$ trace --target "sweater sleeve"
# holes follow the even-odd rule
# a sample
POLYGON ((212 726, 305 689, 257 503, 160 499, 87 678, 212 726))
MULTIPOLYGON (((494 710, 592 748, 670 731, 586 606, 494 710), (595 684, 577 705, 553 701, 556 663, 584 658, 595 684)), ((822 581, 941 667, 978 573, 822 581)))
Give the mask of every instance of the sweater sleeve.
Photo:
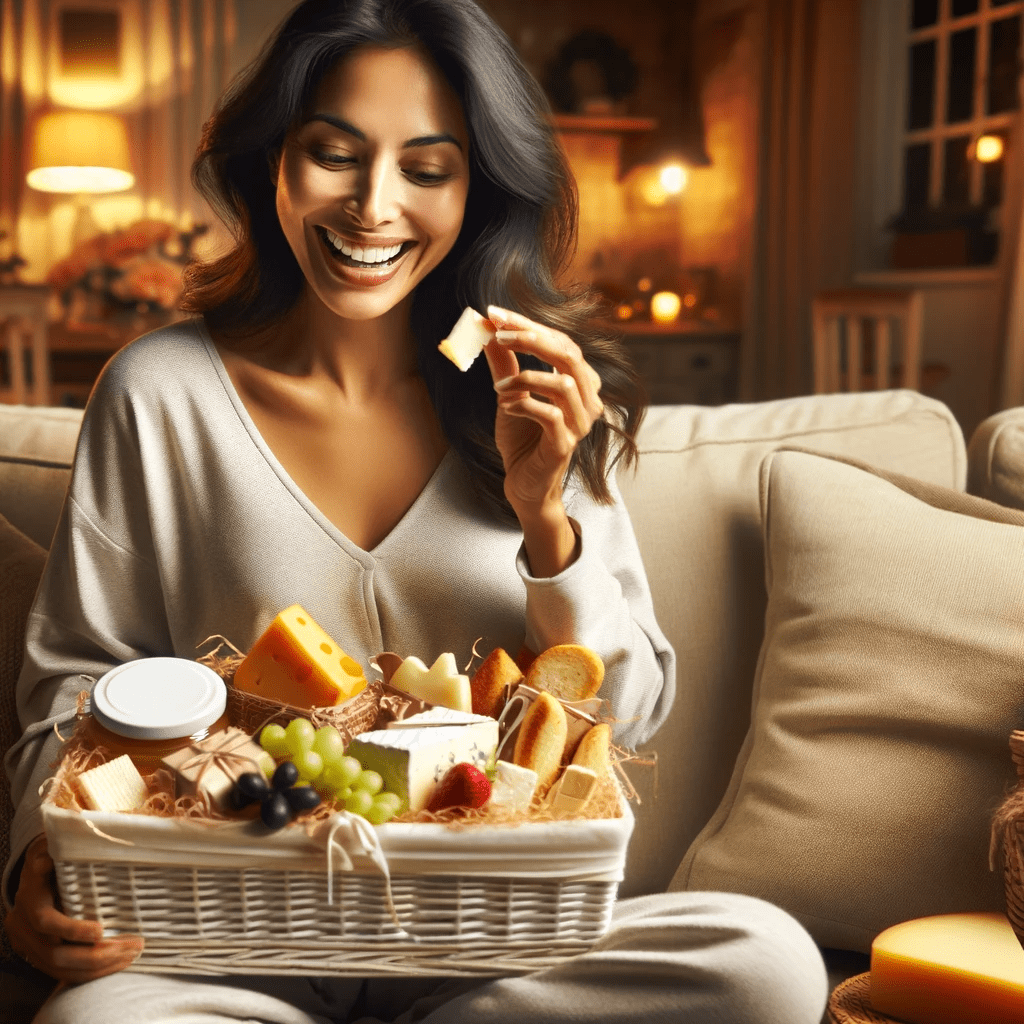
POLYGON ((144 544, 148 528, 130 425, 122 414, 93 402, 84 419, 69 489, 27 625, 25 656, 16 692, 17 709, 23 733, 5 760, 15 812, 11 832, 11 858, 5 869, 2 890, 7 901, 10 872, 27 845, 43 831, 39 788, 55 771, 61 741, 58 733, 68 736, 75 714, 78 695, 110 668, 138 657, 168 653, 170 644, 158 571, 144 544))
POLYGON ((650 739, 666 718, 675 694, 675 654, 656 622, 648 581, 630 520, 613 476, 608 482, 614 498, 612 505, 600 505, 578 491, 566 491, 566 506, 581 543, 578 558, 560 574, 549 578, 532 577, 524 548, 520 549, 517 566, 527 589, 526 646, 536 652, 561 643, 580 643, 599 653, 605 664, 605 678, 599 694, 610 702, 616 742, 633 749, 650 739))

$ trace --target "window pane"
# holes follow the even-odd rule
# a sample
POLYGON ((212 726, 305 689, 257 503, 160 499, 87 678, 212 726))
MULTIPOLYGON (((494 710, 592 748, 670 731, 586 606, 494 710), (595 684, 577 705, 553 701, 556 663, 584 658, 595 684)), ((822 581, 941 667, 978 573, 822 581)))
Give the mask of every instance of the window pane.
POLYGON ((930 178, 930 154, 931 146, 928 142, 907 146, 905 157, 904 212, 925 209, 928 205, 930 178))
POLYGON ((979 0, 953 0, 952 5, 952 17, 957 18, 976 13, 979 8, 979 0))
POLYGON ((967 205, 969 200, 968 150, 970 139, 966 136, 946 140, 944 147, 944 171, 942 197, 945 205, 967 205))
POLYGON ((910 49, 908 120, 908 130, 931 127, 933 120, 935 81, 936 49, 935 39, 913 44, 910 49))
POLYGON ((952 34, 950 40, 948 93, 946 119, 947 123, 953 123, 969 120, 973 112, 973 102, 977 30, 973 27, 952 34))
POLYGON ((917 29, 933 25, 938 21, 938 0, 914 0, 912 10, 911 28, 917 29))
POLYGON ((993 22, 990 27, 990 69, 987 91, 987 111, 991 114, 1016 109, 1018 105, 1018 78, 1020 71, 1021 19, 1019 15, 993 22))

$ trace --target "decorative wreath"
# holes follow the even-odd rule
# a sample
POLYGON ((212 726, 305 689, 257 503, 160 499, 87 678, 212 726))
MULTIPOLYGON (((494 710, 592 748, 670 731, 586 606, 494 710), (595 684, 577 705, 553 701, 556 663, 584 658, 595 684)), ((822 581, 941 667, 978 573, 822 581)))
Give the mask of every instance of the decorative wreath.
POLYGON ((613 38, 604 32, 588 29, 577 33, 564 44, 549 67, 546 84, 549 95, 555 108, 564 113, 577 112, 579 103, 572 80, 571 73, 574 63, 584 60, 595 62, 603 73, 605 92, 613 102, 623 99, 635 89, 638 81, 638 68, 627 50, 619 45, 613 38))

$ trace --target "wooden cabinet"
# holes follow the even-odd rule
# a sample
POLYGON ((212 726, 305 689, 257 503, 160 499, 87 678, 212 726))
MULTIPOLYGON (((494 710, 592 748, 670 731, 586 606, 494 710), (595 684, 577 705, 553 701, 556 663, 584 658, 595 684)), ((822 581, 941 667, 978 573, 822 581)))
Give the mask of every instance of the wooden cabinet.
POLYGON ((624 340, 636 367, 646 385, 651 404, 679 404, 718 405, 736 401, 738 384, 738 364, 740 333, 738 329, 699 322, 683 322, 666 327, 649 322, 623 325, 624 340))

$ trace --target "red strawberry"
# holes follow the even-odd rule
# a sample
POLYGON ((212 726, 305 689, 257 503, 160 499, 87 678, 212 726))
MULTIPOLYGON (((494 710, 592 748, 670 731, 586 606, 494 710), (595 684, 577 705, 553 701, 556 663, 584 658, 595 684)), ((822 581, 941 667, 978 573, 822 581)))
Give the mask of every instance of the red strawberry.
POLYGON ((486 774, 474 765, 466 762, 459 762, 449 769, 436 788, 428 805, 428 810, 435 811, 452 807, 464 807, 479 808, 487 802, 491 794, 491 783, 486 774))

